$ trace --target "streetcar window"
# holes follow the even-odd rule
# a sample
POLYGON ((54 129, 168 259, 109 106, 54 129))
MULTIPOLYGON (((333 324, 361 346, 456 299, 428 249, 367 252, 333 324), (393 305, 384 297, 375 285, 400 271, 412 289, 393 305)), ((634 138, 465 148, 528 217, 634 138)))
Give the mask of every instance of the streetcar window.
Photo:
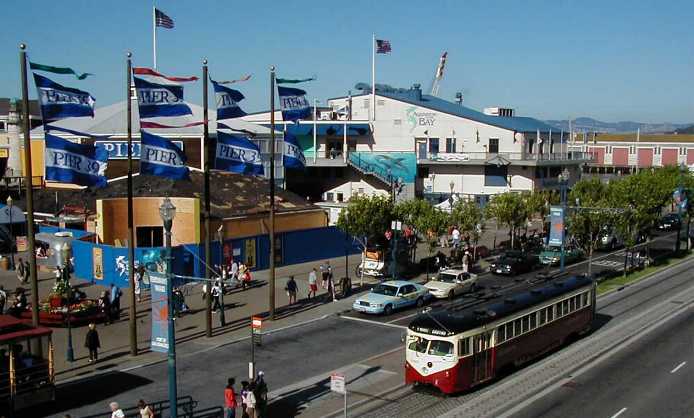
POLYGON ((517 336, 521 335, 522 333, 522 320, 520 319, 518 319, 514 321, 514 326, 515 330, 514 335, 517 336))
POLYGON ((500 325, 497 331, 497 343, 501 343, 505 341, 506 337, 506 326, 504 325, 500 325))
POLYGON ((576 295, 574 298, 575 300, 575 306, 576 310, 580 309, 582 307, 581 302, 581 297, 580 295, 576 295))
POLYGON ((576 301, 574 297, 573 297, 568 300, 569 304, 569 312, 574 312, 576 309, 576 301))
POLYGON ((529 316, 530 320, 530 328, 531 330, 536 328, 537 324, 536 322, 537 320, 537 314, 534 312, 529 316))
POLYGON ((545 308, 546 309, 541 309, 539 312, 539 325, 541 325, 545 324, 547 317, 547 309, 545 308))
POLYGON ((527 315, 522 318, 522 328, 523 332, 527 332, 529 329, 529 315, 528 317, 527 315))
POLYGON ((438 340, 431 340, 428 354, 432 355, 443 356, 453 354, 453 345, 451 342, 438 340))
POLYGON ((513 322, 510 322, 506 324, 506 335, 507 339, 510 339, 514 337, 514 331, 513 322))
POLYGON ((582 306, 587 306, 588 304, 588 292, 586 292, 581 295, 582 302, 582 306))
POLYGON ((563 307, 563 315, 567 315, 569 312, 569 302, 568 300, 564 300, 562 303, 563 307))
POLYGON ((547 308, 547 322, 550 322, 554 320, 554 306, 551 306, 547 308))
POLYGON ((460 340, 459 345, 460 356, 465 356, 471 354, 470 343, 470 339, 469 337, 460 340))
POLYGON ((410 341, 408 345, 408 350, 415 351, 421 353, 426 353, 429 342, 429 340, 423 338, 418 336, 411 336, 410 341))

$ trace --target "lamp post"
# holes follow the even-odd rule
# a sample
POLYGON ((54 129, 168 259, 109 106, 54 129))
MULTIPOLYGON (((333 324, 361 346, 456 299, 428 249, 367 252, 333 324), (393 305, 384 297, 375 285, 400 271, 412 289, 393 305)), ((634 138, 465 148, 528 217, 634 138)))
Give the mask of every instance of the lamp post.
MULTIPOLYGON (((71 318, 71 307, 73 296, 72 288, 69 282, 69 279, 65 280, 68 287, 67 294, 67 329, 68 331, 67 335, 67 339, 66 360, 71 363, 74 362, 74 353, 72 337, 71 318)), ((69 268, 66 262, 64 269, 65 268, 69 268)), ((67 278, 68 276, 64 274, 63 278, 67 278)))
POLYGON ((391 264, 391 276, 393 280, 397 280, 397 271, 398 271, 397 267, 398 243, 399 235, 398 233, 402 227, 402 221, 392 221, 391 228, 393 232, 392 241, 393 241, 391 257, 392 257, 391 264))
POLYGON ((220 314, 220 326, 226 326, 225 317, 224 294, 224 274, 223 276, 224 263, 223 225, 221 224, 217 231, 217 233, 220 245, 220 289, 221 287, 220 296, 221 311, 220 314))
POLYGON ((8 196, 6 201, 9 208, 9 223, 11 242, 10 241, 11 263, 10 267, 13 271, 15 268, 15 238, 13 230, 12 212, 13 206, 13 200, 11 196, 8 196))
MULTIPOLYGON (((565 218, 566 214, 567 192, 567 188, 570 175, 569 171, 565 168, 558 176, 558 181, 560 188, 561 197, 562 213, 562 217, 565 218)), ((563 273, 565 270, 565 234, 563 229, 560 236, 562 236, 560 254, 560 273, 563 273)), ((562 228, 564 228, 564 221, 562 218, 562 228)))
MULTIPOLYGON (((685 194, 682 183, 684 174, 688 167, 682 162, 679 167, 680 172, 678 189, 679 201, 677 201, 677 211, 680 224, 677 230, 677 239, 675 248, 675 252, 679 253, 681 246, 680 240, 681 238, 682 221, 681 223, 683 205, 686 205, 687 197, 683 194, 685 194)), ((687 237, 688 240, 688 234, 687 237)))
POLYGON ((175 216, 176 208, 167 196, 162 203, 159 209, 160 216, 163 222, 165 233, 166 260, 167 296, 168 312, 167 316, 168 322, 168 385, 170 405, 170 417, 177 418, 177 393, 176 370, 175 335, 175 331, 173 311, 173 303, 172 292, 173 288, 172 277, 172 264, 171 235, 172 223, 175 216))

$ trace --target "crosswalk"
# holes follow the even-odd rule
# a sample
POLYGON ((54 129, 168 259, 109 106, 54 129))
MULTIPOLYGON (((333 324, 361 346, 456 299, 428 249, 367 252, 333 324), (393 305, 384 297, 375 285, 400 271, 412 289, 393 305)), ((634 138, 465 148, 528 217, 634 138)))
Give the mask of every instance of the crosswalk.
POLYGON ((624 263, 619 261, 605 260, 598 260, 591 263, 595 266, 600 266, 615 269, 619 268, 623 268, 624 263))

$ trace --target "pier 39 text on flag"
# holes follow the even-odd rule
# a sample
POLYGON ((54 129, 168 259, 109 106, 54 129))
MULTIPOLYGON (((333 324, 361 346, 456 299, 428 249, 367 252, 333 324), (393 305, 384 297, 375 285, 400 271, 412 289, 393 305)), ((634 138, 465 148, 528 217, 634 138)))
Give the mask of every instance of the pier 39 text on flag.
POLYGON ((45 137, 45 172, 46 180, 56 181, 83 186, 90 186, 103 187, 108 183, 105 174, 108 157, 108 153, 104 147, 74 143, 46 132, 45 137))
POLYGON ((217 116, 217 120, 227 119, 241 117, 247 114, 239 107, 238 102, 244 99, 245 97, 241 92, 221 85, 214 80, 210 80, 213 85, 216 97, 217 116))
POLYGON ((298 143, 297 138, 289 132, 284 132, 283 162, 285 167, 289 168, 304 169, 306 161, 302 150, 298 143))
POLYGON ((259 175, 264 174, 264 170, 260 151, 259 147, 244 136, 235 135, 222 132, 217 130, 217 142, 215 164, 216 169, 242 174, 259 175))
POLYGON ((166 177, 176 180, 189 179, 189 170, 186 164, 186 159, 184 153, 177 145, 163 137, 151 134, 141 129, 140 168, 141 174, 145 174, 166 177))
POLYGON ((195 81, 198 77, 171 77, 163 75, 149 68, 133 67, 134 82, 137 92, 139 114, 141 118, 168 117, 192 115, 190 107, 184 102, 183 87, 180 83, 187 81, 195 81))
POLYGON ((307 100, 305 97, 306 91, 296 88, 278 86, 278 92, 283 120, 288 121, 295 121, 309 117, 311 113, 311 109, 307 100))
POLYGON ((95 99, 87 92, 72 88, 63 86, 45 77, 38 74, 34 74, 34 78, 38 93, 41 110, 44 122, 56 121, 65 118, 71 117, 94 116, 94 109, 95 99))

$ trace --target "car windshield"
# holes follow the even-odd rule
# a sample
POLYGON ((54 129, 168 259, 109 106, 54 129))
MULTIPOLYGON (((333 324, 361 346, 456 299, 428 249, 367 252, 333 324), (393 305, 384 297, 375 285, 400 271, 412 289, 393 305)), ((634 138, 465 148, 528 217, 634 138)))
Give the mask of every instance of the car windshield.
POLYGON ((389 296, 395 296, 397 293, 398 288, 394 286, 380 284, 378 285, 372 289, 372 293, 384 295, 389 296))
POLYGON ((408 349, 414 351, 421 353, 426 353, 429 344, 429 340, 418 336, 409 336, 408 349))
POLYGON ((415 352, 438 356, 443 356, 453 354, 453 345, 451 342, 439 340, 431 340, 417 336, 409 336, 408 349, 415 352))
POLYGON ((438 340, 432 340, 429 347, 428 354, 433 355, 439 356, 443 356, 453 354, 453 345, 451 342, 438 340))
POLYGON ((436 276, 435 280, 441 282, 450 283, 454 283, 457 277, 457 275, 456 274, 446 273, 440 273, 436 276))

